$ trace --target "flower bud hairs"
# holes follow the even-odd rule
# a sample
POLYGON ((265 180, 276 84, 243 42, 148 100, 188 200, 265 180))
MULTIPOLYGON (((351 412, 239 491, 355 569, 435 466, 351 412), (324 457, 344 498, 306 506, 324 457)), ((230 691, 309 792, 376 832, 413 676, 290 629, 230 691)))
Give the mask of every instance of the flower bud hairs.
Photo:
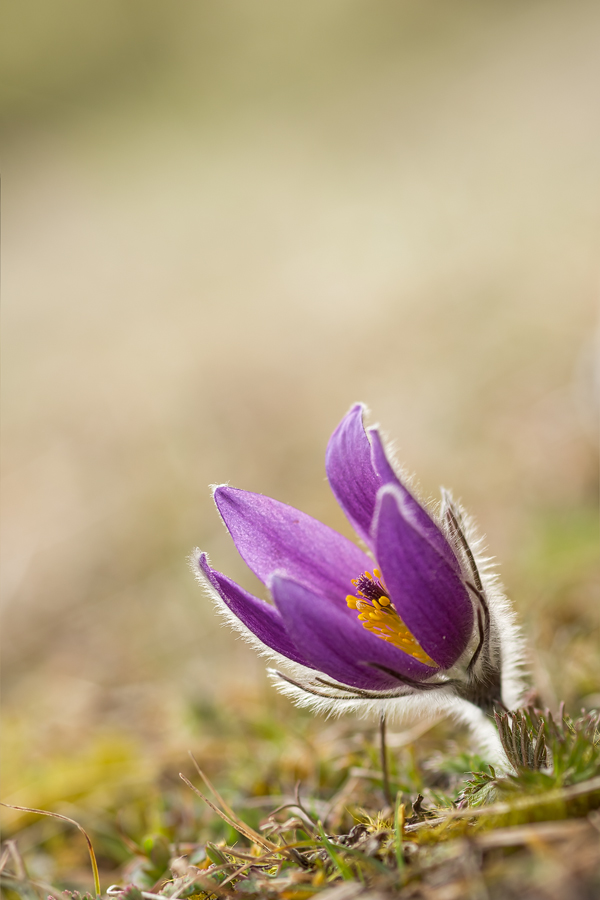
POLYGON ((363 405, 355 404, 333 433, 326 451, 326 474, 335 496, 365 549, 308 515, 269 497, 221 485, 213 490, 217 508, 242 558, 270 592, 272 604, 254 596, 210 565, 206 553, 196 553, 197 571, 228 621, 286 670, 270 670, 281 689, 300 704, 330 712, 358 711, 377 715, 382 720, 400 721, 420 715, 448 712, 479 728, 497 712, 515 707, 522 695, 521 642, 511 609, 467 516, 446 490, 436 510, 417 499, 407 480, 395 471, 377 428, 363 428, 363 405))

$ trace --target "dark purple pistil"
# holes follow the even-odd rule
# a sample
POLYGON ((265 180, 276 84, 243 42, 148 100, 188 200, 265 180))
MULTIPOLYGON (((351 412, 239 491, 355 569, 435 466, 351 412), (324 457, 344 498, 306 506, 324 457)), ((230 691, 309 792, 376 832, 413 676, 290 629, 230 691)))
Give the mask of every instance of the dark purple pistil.
POLYGON ((357 592, 370 601, 378 600, 383 596, 390 597, 378 578, 374 576, 370 578, 365 572, 359 578, 352 581, 352 583, 355 587, 357 592))

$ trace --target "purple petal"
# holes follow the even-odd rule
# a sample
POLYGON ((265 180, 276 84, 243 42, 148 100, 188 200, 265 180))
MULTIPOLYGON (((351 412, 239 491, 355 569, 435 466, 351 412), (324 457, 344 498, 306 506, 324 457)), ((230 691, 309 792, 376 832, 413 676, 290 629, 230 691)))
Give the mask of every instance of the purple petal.
POLYGON ((211 568, 208 562, 206 554, 202 553, 198 561, 199 568, 235 616, 257 637, 267 646, 286 657, 307 667, 312 667, 298 651, 286 632, 281 616, 275 608, 246 591, 221 573, 211 568))
POLYGON ((472 632, 474 615, 471 600, 459 575, 422 532, 418 515, 404 492, 393 486, 388 486, 381 490, 375 526, 376 552, 378 563, 393 603, 404 622, 429 656, 445 669, 452 666, 466 647, 472 632))
POLYGON ((397 477, 389 462, 378 429, 369 429, 371 443, 373 464, 381 479, 381 483, 395 485, 403 493, 406 508, 411 510, 413 519, 421 531, 438 551, 456 571, 460 574, 460 565, 452 549, 445 536, 426 510, 418 502, 397 477))
POLYGON ((377 492, 383 482, 374 468, 371 455, 371 447, 363 426, 362 417, 363 408, 361 404, 356 404, 341 422, 331 436, 326 453, 326 472, 333 493, 356 532, 369 544, 371 539, 370 532, 375 509, 377 492))
POLYGON ((371 559, 350 541, 324 524, 292 507, 265 496, 220 485, 215 492, 215 502, 241 556, 252 571, 266 584, 275 571, 280 571, 346 607, 345 598, 352 589, 351 580, 373 565, 371 559))
POLYGON ((279 575, 274 575, 270 586, 275 602, 284 622, 286 630, 299 650, 314 667, 344 684, 359 688, 372 689, 390 689, 399 686, 399 681, 368 666, 372 663, 384 666, 415 680, 422 680, 436 674, 438 670, 421 663, 389 643, 375 636, 363 628, 356 615, 348 616, 340 609, 302 585, 279 575))

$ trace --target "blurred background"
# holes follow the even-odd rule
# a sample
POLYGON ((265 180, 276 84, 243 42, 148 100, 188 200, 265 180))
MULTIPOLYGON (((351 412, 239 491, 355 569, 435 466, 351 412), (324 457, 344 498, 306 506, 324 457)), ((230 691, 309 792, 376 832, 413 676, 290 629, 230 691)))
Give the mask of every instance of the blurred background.
POLYGON ((256 584, 238 558, 213 507, 208 484, 222 482, 274 496, 350 533, 323 476, 328 435, 354 401, 365 401, 428 497, 449 486, 477 518, 527 632, 533 676, 545 702, 578 706, 600 701, 598 534, 598 386, 597 347, 600 121, 600 7, 594 2, 375 0, 305 0, 301 3, 176 0, 8 0, 2 13, 0 78, 3 156, 3 339, 2 578, 5 800, 40 806, 84 798, 93 787, 96 806, 114 782, 147 784, 199 739, 199 711, 215 705, 234 714, 247 702, 278 703, 264 676, 265 664, 221 625, 188 569, 187 556, 196 545, 209 552, 214 565, 251 588, 256 584))

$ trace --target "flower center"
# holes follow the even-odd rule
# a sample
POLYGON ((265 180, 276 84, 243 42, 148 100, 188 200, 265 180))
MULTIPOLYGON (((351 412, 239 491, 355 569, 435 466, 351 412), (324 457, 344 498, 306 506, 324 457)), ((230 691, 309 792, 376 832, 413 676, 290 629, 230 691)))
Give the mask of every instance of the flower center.
POLYGON ((356 595, 349 594, 346 598, 347 606, 358 611, 358 618, 364 627, 376 636, 393 644, 403 651, 417 660, 433 667, 438 666, 425 652, 403 622, 394 607, 384 584, 379 570, 374 569, 372 574, 366 570, 358 579, 352 579, 352 583, 356 591, 356 595))

